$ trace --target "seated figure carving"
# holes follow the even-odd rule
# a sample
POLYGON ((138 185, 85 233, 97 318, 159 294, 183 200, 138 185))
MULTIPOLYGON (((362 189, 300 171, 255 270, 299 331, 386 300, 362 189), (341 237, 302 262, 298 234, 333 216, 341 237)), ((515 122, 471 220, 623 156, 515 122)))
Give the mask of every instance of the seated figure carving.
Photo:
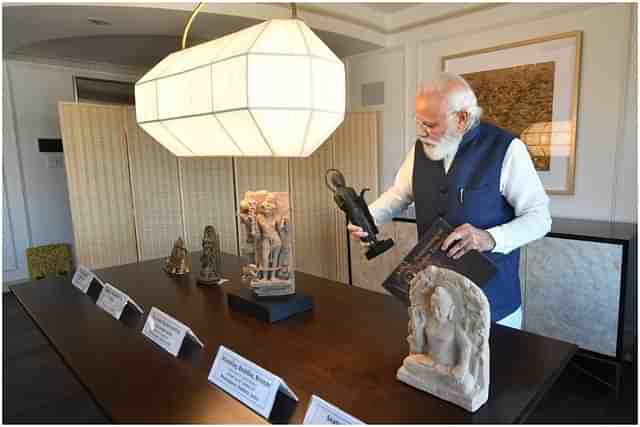
POLYGON ((489 304, 482 291, 466 277, 447 269, 431 266, 417 274, 411 282, 409 316, 409 338, 410 354, 405 359, 397 375, 400 380, 422 390, 459 405, 473 412, 484 403, 488 397, 489 375, 489 304))

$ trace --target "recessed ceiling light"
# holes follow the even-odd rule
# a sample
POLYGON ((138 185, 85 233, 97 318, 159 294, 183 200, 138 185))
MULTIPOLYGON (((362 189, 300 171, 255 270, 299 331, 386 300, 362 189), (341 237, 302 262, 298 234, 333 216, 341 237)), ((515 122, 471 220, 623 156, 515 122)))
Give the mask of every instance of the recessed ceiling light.
POLYGON ((110 22, 96 18, 90 18, 92 17, 88 18, 88 21, 93 24, 98 25, 104 26, 108 26, 112 25, 110 22))

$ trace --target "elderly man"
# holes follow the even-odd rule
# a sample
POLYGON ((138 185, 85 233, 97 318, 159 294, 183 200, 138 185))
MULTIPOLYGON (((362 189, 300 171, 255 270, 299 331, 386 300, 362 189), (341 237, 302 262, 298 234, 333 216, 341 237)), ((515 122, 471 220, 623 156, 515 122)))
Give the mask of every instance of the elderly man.
MULTIPOLYGON (((507 132, 488 123, 480 122, 481 110, 472 89, 463 78, 445 72, 438 79, 423 86, 416 96, 417 141, 401 166, 393 185, 369 207, 377 225, 388 221, 414 201, 419 238, 438 216, 442 217, 456 228, 443 243, 442 248, 451 257, 456 259, 473 249, 484 253, 498 265, 498 273, 483 289, 490 303, 492 321, 520 329, 522 321, 519 279, 519 247, 545 235, 550 229, 549 199, 543 188, 524 143, 507 132)), ((367 236, 358 226, 348 225, 353 237, 367 236)))

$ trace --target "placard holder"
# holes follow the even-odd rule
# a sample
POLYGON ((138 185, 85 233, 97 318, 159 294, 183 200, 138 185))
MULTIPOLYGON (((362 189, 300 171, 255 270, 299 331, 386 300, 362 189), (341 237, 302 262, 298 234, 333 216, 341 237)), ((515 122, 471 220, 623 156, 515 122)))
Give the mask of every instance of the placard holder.
POLYGON ((271 424, 288 424, 290 419, 293 414, 298 403, 296 400, 281 391, 278 391, 274 403, 271 413, 268 420, 271 424))
POLYGON ((93 278, 91 282, 87 291, 87 294, 95 304, 103 288, 103 286, 97 278, 93 278))
POLYGON ((127 326, 132 327, 136 326, 138 324, 138 320, 143 313, 143 312, 139 311, 130 301, 127 303, 119 320, 127 326))
POLYGON ((293 295, 274 297, 256 297, 249 288, 244 287, 238 290, 231 290, 227 292, 227 296, 229 308, 233 310, 247 313, 261 320, 272 323, 292 316, 296 314, 312 310, 314 306, 313 298, 310 296, 298 291, 293 295))
POLYGON ((284 380, 249 360, 220 345, 219 349, 208 376, 210 382, 224 391, 264 418, 273 423, 287 423, 292 414, 299 400, 297 396, 284 380))
POLYGON ((142 334, 156 345, 176 357, 182 353, 183 358, 195 358, 195 351, 190 345, 195 344, 199 348, 203 348, 204 344, 189 327, 156 307, 152 307, 148 315, 143 328, 142 334))
POLYGON ((187 333, 184 338, 177 356, 177 358, 191 362, 195 362, 200 359, 200 358, 203 353, 201 350, 203 348, 194 337, 187 333))

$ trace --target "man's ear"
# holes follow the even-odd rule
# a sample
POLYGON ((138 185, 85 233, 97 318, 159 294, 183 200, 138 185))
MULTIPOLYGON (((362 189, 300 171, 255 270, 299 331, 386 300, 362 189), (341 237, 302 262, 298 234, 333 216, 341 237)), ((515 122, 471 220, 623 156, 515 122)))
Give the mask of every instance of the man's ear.
POLYGON ((467 125, 469 118, 469 113, 465 111, 460 111, 456 112, 456 122, 457 130, 460 132, 464 131, 467 125))

